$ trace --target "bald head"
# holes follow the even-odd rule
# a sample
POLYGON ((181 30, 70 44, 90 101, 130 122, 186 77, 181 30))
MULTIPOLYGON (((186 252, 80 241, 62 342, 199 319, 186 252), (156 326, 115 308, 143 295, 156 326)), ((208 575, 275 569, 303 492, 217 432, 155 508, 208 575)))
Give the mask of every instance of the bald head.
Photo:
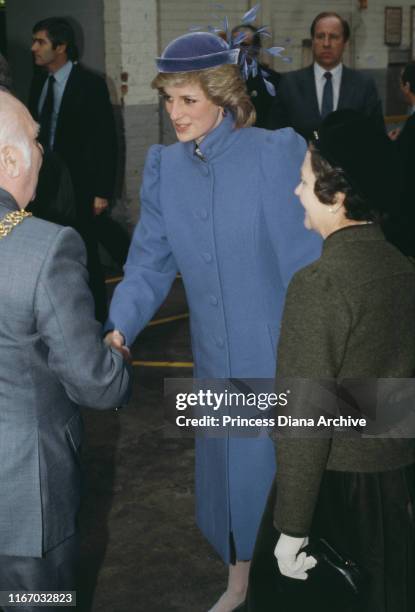
POLYGON ((39 169, 41 164, 41 151, 38 146, 36 139, 38 131, 38 126, 32 118, 29 112, 23 104, 8 92, 0 90, 0 187, 11 193, 21 208, 25 207, 34 197, 39 169))

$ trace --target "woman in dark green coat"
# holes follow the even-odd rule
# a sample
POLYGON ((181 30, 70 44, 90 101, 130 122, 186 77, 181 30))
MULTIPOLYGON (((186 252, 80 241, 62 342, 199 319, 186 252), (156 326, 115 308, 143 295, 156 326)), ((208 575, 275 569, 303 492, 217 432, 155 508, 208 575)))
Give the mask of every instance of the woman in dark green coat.
POLYGON ((286 611, 351 612, 409 612, 415 609, 414 571, 415 567, 415 442, 408 428, 412 415, 404 411, 392 421, 398 407, 397 400, 379 404, 379 390, 395 385, 395 399, 412 388, 410 382, 383 379, 411 379, 415 371, 415 269, 412 263, 385 239, 378 223, 393 193, 392 173, 394 160, 386 136, 377 132, 366 119, 353 111, 338 111, 327 118, 305 157, 301 179, 296 191, 305 210, 305 226, 319 233, 325 239, 321 259, 297 272, 291 281, 287 294, 278 349, 277 386, 284 377, 291 377, 291 398, 285 416, 309 418, 308 428, 280 428, 277 433, 277 474, 260 527, 252 563, 246 609, 250 612, 286 611), (322 538, 345 559, 356 563, 365 577, 359 594, 348 599, 343 592, 333 593, 331 580, 321 581, 322 560, 309 551, 322 538), (321 416, 330 416, 334 407, 374 425, 377 435, 365 438, 351 428, 345 432, 331 427, 313 428, 321 416), (354 410, 339 401, 339 388, 351 390, 351 378, 359 392, 354 397, 354 410), (302 551, 310 539, 310 549, 302 551))

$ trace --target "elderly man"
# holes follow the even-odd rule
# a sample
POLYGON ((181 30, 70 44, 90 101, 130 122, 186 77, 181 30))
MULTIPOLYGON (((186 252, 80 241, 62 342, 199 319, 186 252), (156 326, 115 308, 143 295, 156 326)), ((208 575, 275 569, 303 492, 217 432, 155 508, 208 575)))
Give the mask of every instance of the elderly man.
POLYGON ((308 140, 327 114, 338 109, 351 109, 361 111, 374 120, 381 130, 384 126, 381 103, 373 80, 364 74, 343 65, 343 55, 350 36, 350 28, 348 22, 335 12, 323 12, 316 16, 311 25, 311 31, 313 62, 311 66, 283 75, 275 101, 270 111, 268 128, 275 129, 288 126, 293 128, 308 140))
MULTIPOLYGON (((9 93, 0 90, 0 269, 0 455, 0 591, 21 590, 73 590, 77 548, 76 518, 80 499, 79 449, 82 436, 82 426, 78 404, 104 408, 113 407, 124 401, 129 389, 129 376, 121 355, 103 344, 100 325, 95 321, 93 300, 88 288, 85 250, 81 239, 75 231, 33 217, 24 210, 33 197, 42 160, 42 150, 37 141, 38 127, 25 107, 9 93)), ((28 612, 38 608, 27 605, 20 609, 28 612)))

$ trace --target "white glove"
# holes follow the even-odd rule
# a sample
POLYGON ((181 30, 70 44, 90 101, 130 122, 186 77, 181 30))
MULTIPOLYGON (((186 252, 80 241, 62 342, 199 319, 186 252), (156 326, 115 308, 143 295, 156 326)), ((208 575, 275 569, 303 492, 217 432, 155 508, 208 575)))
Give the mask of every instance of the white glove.
POLYGON ((317 560, 313 557, 308 555, 304 552, 298 554, 300 550, 308 544, 308 538, 299 538, 286 535, 282 533, 275 548, 274 553, 278 563, 279 569, 282 575, 292 578, 302 580, 306 580, 308 577, 307 571, 315 567, 317 560))

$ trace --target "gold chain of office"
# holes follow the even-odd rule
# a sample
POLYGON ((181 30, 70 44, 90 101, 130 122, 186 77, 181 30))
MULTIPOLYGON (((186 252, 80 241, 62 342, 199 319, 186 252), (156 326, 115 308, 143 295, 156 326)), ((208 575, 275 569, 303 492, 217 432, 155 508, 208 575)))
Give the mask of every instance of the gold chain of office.
POLYGON ((5 237, 11 232, 13 228, 20 224, 26 217, 32 216, 32 213, 23 210, 19 211, 14 211, 6 214, 0 222, 0 239, 5 237))

